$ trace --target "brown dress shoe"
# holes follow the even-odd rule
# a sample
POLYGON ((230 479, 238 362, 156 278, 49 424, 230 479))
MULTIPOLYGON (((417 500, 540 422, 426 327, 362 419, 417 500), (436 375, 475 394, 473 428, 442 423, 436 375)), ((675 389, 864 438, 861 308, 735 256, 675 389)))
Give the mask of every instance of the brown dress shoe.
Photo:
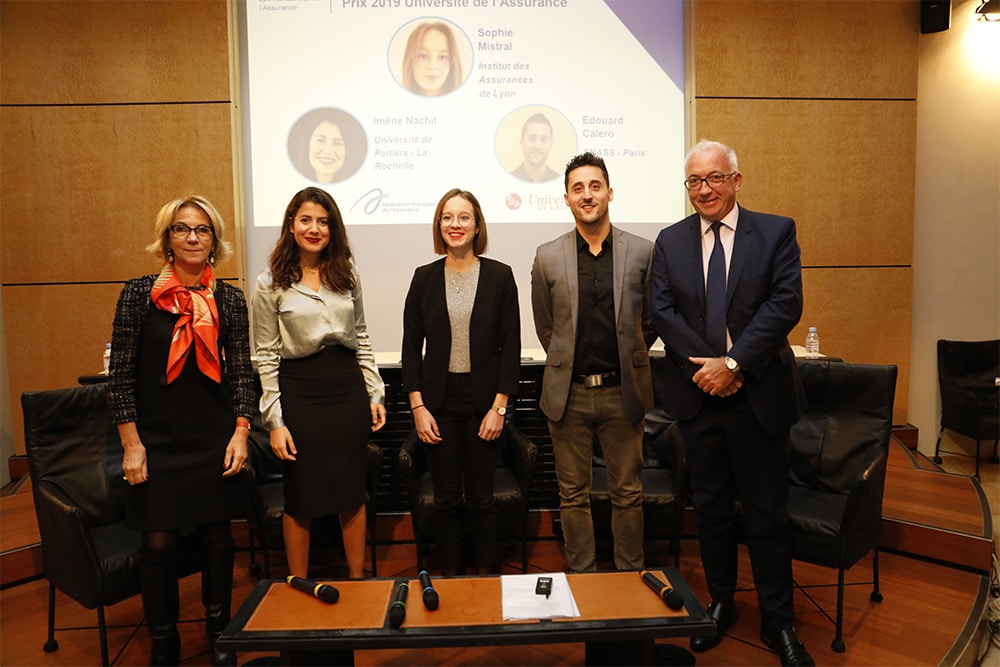
POLYGON ((695 652, 701 652, 709 650, 717 646, 721 641, 725 633, 735 622, 737 618, 737 611, 733 601, 726 604, 713 601, 707 609, 709 617, 715 621, 715 632, 711 635, 699 637, 692 637, 690 643, 691 650, 695 652))

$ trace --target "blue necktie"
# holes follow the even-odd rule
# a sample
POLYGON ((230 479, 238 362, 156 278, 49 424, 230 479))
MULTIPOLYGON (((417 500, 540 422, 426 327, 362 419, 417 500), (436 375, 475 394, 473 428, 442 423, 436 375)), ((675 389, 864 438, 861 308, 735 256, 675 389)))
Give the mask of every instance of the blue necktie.
POLYGON ((718 356, 723 356, 727 353, 726 338, 726 272, 724 252, 721 240, 720 231, 721 222, 713 222, 711 227, 715 234, 715 243, 709 259, 706 286, 706 304, 705 315, 706 341, 718 356))

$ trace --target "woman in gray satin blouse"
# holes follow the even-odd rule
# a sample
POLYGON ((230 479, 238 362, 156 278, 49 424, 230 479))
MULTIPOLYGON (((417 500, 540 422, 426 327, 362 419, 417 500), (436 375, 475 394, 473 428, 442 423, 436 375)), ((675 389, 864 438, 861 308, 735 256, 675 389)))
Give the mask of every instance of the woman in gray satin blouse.
POLYGON ((261 412, 270 434, 271 449, 284 463, 283 485, 285 497, 283 532, 290 576, 307 577, 312 519, 334 513, 339 515, 350 578, 363 577, 366 522, 365 479, 368 434, 385 425, 384 386, 376 365, 365 320, 360 280, 352 257, 342 216, 333 197, 319 188, 309 187, 294 195, 286 210, 280 236, 270 258, 270 269, 259 276, 252 301, 254 336, 262 389, 261 412))
POLYGON ((510 266, 481 256, 487 245, 486 223, 479 202, 470 192, 452 188, 441 199, 436 208, 432 229, 435 252, 446 257, 415 270, 404 305, 402 359, 404 389, 408 394, 416 432, 427 451, 434 489, 435 539, 443 575, 459 574, 461 518, 464 511, 470 515, 474 564, 478 574, 486 574, 495 570, 496 542, 496 514, 494 496, 494 475, 497 461, 496 442, 502 432, 510 396, 516 393, 520 369, 520 323, 516 283, 510 266))

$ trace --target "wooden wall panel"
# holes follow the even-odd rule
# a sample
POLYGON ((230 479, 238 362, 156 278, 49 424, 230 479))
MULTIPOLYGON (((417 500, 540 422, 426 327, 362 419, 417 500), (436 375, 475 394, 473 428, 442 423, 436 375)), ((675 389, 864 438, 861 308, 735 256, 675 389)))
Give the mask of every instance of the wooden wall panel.
POLYGON ((912 308, 912 270, 908 267, 858 267, 846 268, 803 269, 804 310, 800 323, 789 336, 791 343, 804 346, 808 326, 817 326, 822 353, 858 363, 883 364, 897 364, 898 370, 893 424, 906 424, 908 419, 910 343, 912 308))
MULTIPOLYGON (((151 241, 156 212, 169 200, 192 193, 202 194, 216 205, 227 224, 228 240, 235 239, 230 105, 221 104, 4 107, 0 112, 0 170, 5 174, 0 185, 0 200, 5 211, 0 252, 0 277, 5 284, 122 280, 159 269, 156 261, 142 249, 151 241)), ((219 266, 218 276, 235 276, 238 263, 231 259, 219 266)))
POLYGON ((917 90, 917 55, 919 31, 919 3, 913 0, 837 0, 822 2, 795 0, 697 0, 694 10, 694 62, 696 93, 699 97, 751 97, 875 99, 916 99, 917 90))
POLYGON ((121 289, 121 284, 63 285, 3 286, 4 319, 13 420, 13 432, 16 437, 15 450, 24 454, 23 417, 20 405, 20 394, 25 391, 75 386, 79 375, 101 372, 103 348, 110 341, 115 305, 121 289))
POLYGON ((697 104, 697 138, 712 138, 731 145, 737 152, 744 177, 739 199, 749 209, 790 215, 796 219, 804 266, 909 265, 912 260, 916 129, 916 103, 911 101, 698 99, 697 104))
POLYGON ((912 264, 916 139, 916 112, 919 3, 908 0, 845 0, 819 3, 796 0, 693 0, 693 142, 705 138, 721 140, 737 150, 744 179, 739 201, 749 208, 794 216, 802 249, 805 310, 800 324, 789 337, 802 346, 808 326, 818 326, 823 351, 852 362, 897 364, 899 370, 893 423, 907 423, 912 305, 912 264))
POLYGON ((4 62, 0 96, 5 104, 82 104, 139 102, 222 101, 230 98, 227 6, 225 0, 103 0, 3 0, 0 4, 0 61, 4 62))

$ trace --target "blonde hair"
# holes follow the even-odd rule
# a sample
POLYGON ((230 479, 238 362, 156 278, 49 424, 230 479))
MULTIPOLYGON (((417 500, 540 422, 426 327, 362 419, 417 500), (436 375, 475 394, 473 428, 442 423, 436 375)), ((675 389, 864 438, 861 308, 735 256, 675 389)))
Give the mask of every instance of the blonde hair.
POLYGON ((163 262, 167 262, 169 243, 169 228, 173 223, 177 212, 184 207, 194 207, 200 209, 208 218, 213 229, 214 235, 212 253, 216 262, 224 260, 231 255, 231 244, 224 240, 225 224, 222 217, 212 203, 203 196, 191 194, 171 201, 164 205, 158 212, 154 226, 154 241, 146 247, 147 251, 153 254, 163 262))

